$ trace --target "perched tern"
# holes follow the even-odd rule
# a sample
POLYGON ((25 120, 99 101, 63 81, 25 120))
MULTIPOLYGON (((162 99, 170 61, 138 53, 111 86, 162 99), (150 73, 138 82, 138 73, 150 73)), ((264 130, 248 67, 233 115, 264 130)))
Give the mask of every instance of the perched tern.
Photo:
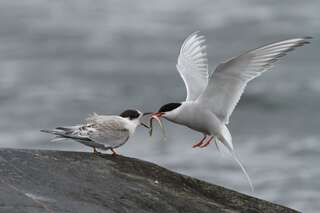
POLYGON ((132 110, 130 109, 123 112, 119 116, 113 115, 98 115, 95 113, 90 116, 86 118, 84 124, 77 125, 73 126, 63 127, 58 127, 52 130, 40 130, 43 132, 53 134, 57 136, 52 140, 59 140, 72 139, 93 148, 94 153, 97 153, 96 149, 107 150, 111 150, 114 156, 116 154, 115 149, 125 144, 128 140, 131 135, 133 135, 137 127, 141 125, 145 127, 150 128, 140 121, 144 114, 137 110, 132 110))
POLYGON ((226 125, 229 123, 229 119, 243 92, 248 82, 255 78, 264 72, 271 69, 276 61, 277 61, 288 52, 307 43, 311 37, 295 38, 281 41, 273 43, 245 52, 239 56, 230 59, 218 65, 214 72, 209 77, 205 39, 199 32, 195 32, 188 37, 184 42, 181 48, 176 67, 186 85, 187 95, 185 102, 167 104, 161 107, 158 112, 152 113, 152 117, 158 120, 161 117, 178 124, 186 126, 203 134, 203 138, 192 147, 205 147, 210 144, 213 139, 215 143, 220 142, 225 145, 241 168, 248 180, 252 190, 253 188, 250 178, 233 150, 232 137, 226 125))

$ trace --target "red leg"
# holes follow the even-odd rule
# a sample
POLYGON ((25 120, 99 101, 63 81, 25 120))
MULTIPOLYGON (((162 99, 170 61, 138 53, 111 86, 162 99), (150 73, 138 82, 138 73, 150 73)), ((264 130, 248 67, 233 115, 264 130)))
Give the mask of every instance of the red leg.
POLYGON ((207 136, 205 135, 201 140, 201 141, 197 143, 192 146, 194 148, 201 146, 204 141, 205 140, 207 136))
POLYGON ((93 148, 92 146, 93 150, 93 158, 95 159, 98 153, 99 153, 94 146, 93 148))
POLYGON ((211 142, 213 138, 213 136, 211 136, 208 141, 204 144, 201 145, 200 148, 203 148, 209 145, 211 142))
POLYGON ((118 154, 114 151, 115 150, 111 148, 110 150, 112 151, 112 156, 116 156, 118 154))

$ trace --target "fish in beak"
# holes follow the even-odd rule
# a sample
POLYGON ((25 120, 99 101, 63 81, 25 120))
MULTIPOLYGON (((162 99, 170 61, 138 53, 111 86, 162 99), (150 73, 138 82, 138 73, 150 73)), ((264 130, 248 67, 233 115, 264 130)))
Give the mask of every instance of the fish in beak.
MULTIPOLYGON (((143 116, 150 115, 151 115, 151 117, 149 121, 149 127, 148 125, 149 131, 149 135, 152 136, 153 128, 153 119, 157 120, 157 121, 159 124, 160 128, 161 128, 164 135, 165 135, 164 131, 164 127, 160 119, 163 114, 165 113, 163 112, 146 112, 148 113, 143 113, 143 116)), ((141 125, 143 125, 142 123, 141 125)), ((147 126, 146 124, 145 126, 147 126)))
POLYGON ((151 113, 152 117, 154 116, 159 118, 164 114, 166 113, 163 112, 153 112, 155 113, 151 113))
POLYGON ((153 122, 152 124, 153 119, 157 120, 157 122, 158 122, 161 129, 163 133, 163 135, 165 135, 164 131, 165 133, 164 127, 160 119, 160 117, 165 113, 163 112, 155 112, 153 113, 148 113, 152 115, 151 116, 149 123, 150 121, 150 128, 149 135, 152 136, 153 128, 153 122))
POLYGON ((161 128, 163 129, 163 127, 162 123, 160 119, 161 117, 164 113, 165 112, 154 112, 156 113, 152 113, 151 116, 151 121, 153 119, 157 120, 161 128))
POLYGON ((146 124, 142 122, 141 121, 140 125, 147 128, 148 129, 150 129, 150 127, 146 124))

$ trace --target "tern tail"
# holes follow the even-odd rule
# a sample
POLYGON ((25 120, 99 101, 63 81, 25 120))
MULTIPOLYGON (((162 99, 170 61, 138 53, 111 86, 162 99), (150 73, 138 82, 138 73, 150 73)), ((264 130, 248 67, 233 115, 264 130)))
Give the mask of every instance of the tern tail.
POLYGON ((250 186, 252 192, 254 192, 254 187, 252 183, 251 179, 242 163, 238 157, 237 156, 235 152, 231 152, 232 157, 236 162, 239 166, 244 174, 250 186))
POLYGON ((218 137, 218 138, 227 148, 231 153, 233 150, 232 136, 231 136, 230 132, 226 126, 224 124, 221 129, 221 136, 218 137))
POLYGON ((224 125, 221 132, 221 136, 218 138, 224 145, 229 151, 232 157, 236 162, 239 166, 244 174, 250 186, 252 193, 254 190, 254 188, 251 179, 242 163, 234 151, 233 147, 232 138, 230 133, 227 127, 224 125))
POLYGON ((45 130, 39 130, 42 132, 52 134, 58 136, 52 141, 55 141, 55 139, 72 139, 86 141, 92 141, 86 136, 84 136, 80 134, 80 131, 79 126, 73 126, 69 127, 57 127, 57 128, 52 130, 48 130, 44 129, 45 130))

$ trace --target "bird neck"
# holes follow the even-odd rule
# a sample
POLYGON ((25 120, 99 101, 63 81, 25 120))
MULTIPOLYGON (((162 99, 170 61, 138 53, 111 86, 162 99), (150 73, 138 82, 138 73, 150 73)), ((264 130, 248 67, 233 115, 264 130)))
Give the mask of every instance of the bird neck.
POLYGON ((128 129, 130 134, 133 134, 135 131, 140 122, 138 119, 132 120, 127 119, 126 122, 125 128, 126 128, 128 129))
POLYGON ((194 103, 192 102, 182 102, 180 106, 174 110, 170 112, 166 113, 166 118, 171 121, 179 124, 184 122, 185 118, 187 118, 194 114, 195 112, 193 109, 194 103))

